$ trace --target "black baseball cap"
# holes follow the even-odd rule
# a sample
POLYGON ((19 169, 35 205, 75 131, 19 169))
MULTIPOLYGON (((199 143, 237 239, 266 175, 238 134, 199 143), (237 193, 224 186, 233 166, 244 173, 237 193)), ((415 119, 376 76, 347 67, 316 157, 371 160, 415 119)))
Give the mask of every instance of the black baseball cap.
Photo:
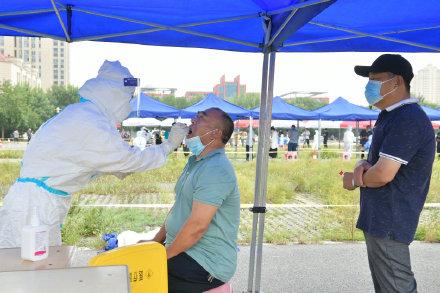
POLYGON ((364 77, 368 77, 370 72, 377 73, 386 72, 390 72, 394 74, 402 76, 405 81, 409 85, 411 81, 414 76, 411 64, 405 58, 398 54, 383 54, 374 61, 371 66, 355 66, 354 70, 356 74, 364 77))

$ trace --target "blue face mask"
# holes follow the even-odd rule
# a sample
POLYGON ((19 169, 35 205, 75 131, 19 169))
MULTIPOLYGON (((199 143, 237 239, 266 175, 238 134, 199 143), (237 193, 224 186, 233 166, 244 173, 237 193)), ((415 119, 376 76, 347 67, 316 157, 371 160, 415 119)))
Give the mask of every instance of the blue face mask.
POLYGON ((397 88, 394 89, 382 96, 380 93, 381 91, 382 84, 383 84, 393 79, 394 77, 391 78, 382 82, 380 81, 373 80, 369 80, 365 88, 365 95, 366 99, 369 104, 370 105, 374 105, 380 101, 387 95, 391 93, 397 89, 397 88))
POLYGON ((207 145, 203 145, 203 144, 201 141, 201 137, 202 137, 217 129, 215 129, 210 131, 201 136, 197 136, 190 138, 186 139, 185 142, 186 145, 194 155, 199 156, 207 146, 213 142, 215 140, 213 140, 209 143, 207 145))

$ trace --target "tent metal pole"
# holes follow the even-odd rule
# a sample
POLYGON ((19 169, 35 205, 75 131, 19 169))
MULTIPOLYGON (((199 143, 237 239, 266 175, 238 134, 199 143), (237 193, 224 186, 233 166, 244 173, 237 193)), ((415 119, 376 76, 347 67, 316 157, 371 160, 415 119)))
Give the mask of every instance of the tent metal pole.
POLYGON ((398 43, 407 45, 420 48, 427 49, 440 52, 440 47, 436 47, 423 44, 414 42, 407 41, 395 38, 382 36, 377 34, 372 34, 345 28, 327 24, 324 24, 312 21, 308 23, 318 26, 335 30, 340 31, 346 32, 361 36, 374 38, 386 41, 398 43))
MULTIPOLYGON (((275 62, 276 52, 271 52, 269 56, 270 58, 269 63, 268 92, 266 101, 262 102, 262 106, 264 103, 264 108, 260 109, 260 117, 263 117, 262 126, 260 123, 260 137, 262 137, 261 142, 258 146, 259 149, 258 154, 259 162, 257 158, 257 171, 256 176, 261 178, 259 187, 260 207, 266 208, 267 180, 268 172, 268 158, 270 139, 270 131, 272 111, 272 106, 274 82, 275 62)), ((259 227, 257 243, 256 260, 255 287, 255 292, 260 292, 261 274, 262 260, 263 254, 262 252, 263 248, 264 236, 265 212, 256 214, 259 216, 259 227)))
POLYGON ((333 0, 314 0, 312 1, 307 1, 292 5, 281 9, 270 11, 266 14, 269 16, 275 15, 294 10, 295 9, 299 9, 315 5, 318 5, 323 3, 335 1, 333 0))
MULTIPOLYGON (((252 47, 260 48, 260 44, 238 40, 231 38, 210 34, 199 32, 194 31, 178 27, 172 26, 163 25, 155 23, 138 20, 132 19, 125 17, 118 16, 97 12, 92 11, 74 7, 72 7, 72 10, 97 16, 105 17, 107 18, 120 20, 125 22, 134 23, 161 29, 162 30, 170 30, 186 34, 199 36, 219 40, 234 43, 236 43, 247 46, 252 47)), ((90 39, 86 38, 78 39, 83 41, 90 39)), ((96 39, 96 35, 94 38, 96 39)))
POLYGON ((69 42, 71 42, 71 39, 69 34, 65 26, 58 9, 55 4, 54 0, 51 0, 52 5, 56 15, 59 21, 63 31, 66 37, 66 41, 69 42))
MULTIPOLYGON (((315 44, 329 42, 333 42, 347 40, 363 38, 367 37, 366 36, 360 35, 354 35, 352 36, 342 37, 326 38, 307 41, 297 42, 287 43, 282 46, 285 47, 298 46, 300 45, 315 44)), ((377 35, 383 36, 393 34, 391 35, 396 35, 404 33, 419 31, 424 30, 430 30, 439 29, 440 27, 440 26, 434 26, 430 27, 427 27, 411 29, 392 31, 384 32, 377 35)))
MULTIPOLYGON (((9 12, 4 12, 0 13, 0 17, 7 16, 19 16, 24 15, 39 14, 48 13, 52 13, 55 11, 52 9, 40 9, 36 10, 28 10, 9 12)), ((60 9, 61 12, 64 9, 60 9)))
MULTIPOLYGON (((266 96, 267 94, 267 87, 268 67, 269 53, 265 52, 263 56, 262 80, 261 93, 260 109, 259 122, 260 128, 258 149, 257 158, 257 164, 255 184, 254 207, 258 207, 260 203, 259 198, 259 182, 261 178, 258 177, 258 170, 261 154, 260 149, 264 144, 261 138, 262 130, 262 121, 263 115, 262 111, 263 107, 263 101, 267 100, 266 96)), ((256 250, 257 239, 258 225, 259 218, 257 213, 253 213, 253 221, 251 241, 250 254, 249 266, 248 283, 248 292, 254 292, 254 281, 256 250)))
POLYGON ((17 32, 23 33, 39 37, 50 38, 57 40, 64 41, 66 39, 55 35, 52 35, 44 33, 34 31, 20 28, 15 27, 6 25, 0 24, 0 29, 4 29, 17 32))

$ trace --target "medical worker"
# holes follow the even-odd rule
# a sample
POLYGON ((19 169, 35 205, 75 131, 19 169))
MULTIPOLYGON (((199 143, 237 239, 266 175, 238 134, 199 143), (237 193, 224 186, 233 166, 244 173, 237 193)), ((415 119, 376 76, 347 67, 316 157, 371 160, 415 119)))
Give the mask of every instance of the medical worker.
POLYGON ((346 152, 350 154, 351 156, 353 145, 353 144, 355 141, 355 136, 352 130, 352 126, 349 126, 345 132, 344 133, 343 139, 344 147, 344 152, 346 152))
POLYGON ((137 148, 131 148, 121 137, 115 126, 129 115, 130 109, 129 103, 136 88, 130 84, 124 85, 128 78, 133 78, 128 69, 122 66, 118 61, 114 62, 105 61, 99 70, 98 76, 87 81, 79 90, 80 102, 67 106, 64 110, 41 126, 32 138, 24 155, 19 179, 11 186, 3 202, 3 207, 0 211, 0 248, 17 247, 21 245, 21 229, 26 224, 28 214, 33 207, 37 207, 40 222, 48 226, 50 245, 61 245, 61 226, 71 205, 71 194, 77 192, 92 180, 102 175, 112 174, 122 178, 132 172, 141 172, 165 165, 167 155, 180 145, 188 131, 187 126, 178 123, 173 126, 168 140, 162 144, 146 148, 142 151, 137 148))

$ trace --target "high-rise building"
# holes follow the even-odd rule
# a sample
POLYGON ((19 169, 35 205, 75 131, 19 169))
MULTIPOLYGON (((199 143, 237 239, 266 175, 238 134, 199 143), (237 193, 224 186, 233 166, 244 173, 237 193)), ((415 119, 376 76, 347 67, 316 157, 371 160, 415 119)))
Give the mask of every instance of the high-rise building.
POLYGON ((426 101, 431 103, 440 104, 440 70, 436 67, 430 64, 418 71, 418 72, 414 77, 411 84, 411 93, 416 96, 422 96, 426 101))
POLYGON ((244 85, 240 84, 240 75, 236 76, 232 82, 226 82, 225 79, 225 75, 223 75, 220 79, 220 83, 214 86, 213 91, 214 94, 224 99, 228 99, 240 96, 246 94, 246 85, 244 85))
POLYGON ((30 64, 24 62, 20 59, 12 57, 7 57, 1 54, 0 55, 0 83, 5 81, 9 81, 13 85, 19 84, 26 83, 33 87, 41 87, 41 81, 38 71, 30 66, 30 64))
POLYGON ((0 36, 0 54, 22 60, 24 63, 29 64, 31 68, 36 69, 41 80, 41 86, 43 89, 47 89, 54 85, 65 85, 69 84, 70 77, 69 72, 69 45, 65 42, 45 38, 25 37, 18 37, 0 36))

